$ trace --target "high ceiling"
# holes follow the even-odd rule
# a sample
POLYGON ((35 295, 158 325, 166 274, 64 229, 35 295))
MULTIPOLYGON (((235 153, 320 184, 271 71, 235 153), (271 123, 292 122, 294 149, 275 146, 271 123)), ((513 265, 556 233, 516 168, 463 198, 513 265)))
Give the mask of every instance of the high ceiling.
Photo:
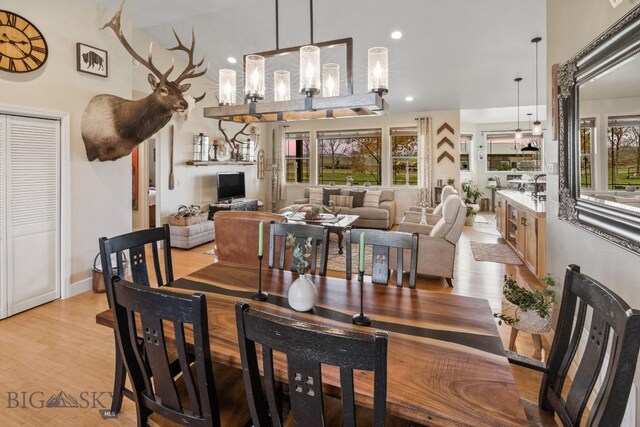
MULTIPOLYGON (((315 0, 314 5, 314 42, 352 37, 354 41, 354 92, 366 92, 366 52, 369 47, 384 46, 389 47, 389 94, 385 97, 392 113, 401 112, 454 109, 476 109, 516 106, 516 92, 515 77, 521 77, 520 105, 535 105, 535 46, 530 40, 536 36, 544 37, 539 46, 539 104, 545 104, 546 34, 546 2, 542 0, 360 0, 315 0), (396 29, 403 33, 402 39, 394 40, 389 36, 396 29), (414 96, 414 102, 405 102, 405 96, 414 96)), ((242 84, 241 61, 244 54, 275 49, 275 0, 153 0, 127 0, 124 14, 132 16, 134 27, 144 30, 166 47, 174 46, 171 28, 187 41, 193 26, 196 35, 197 55, 205 54, 210 64, 209 77, 217 82, 219 68, 235 68, 238 72, 238 86, 242 84), (240 61, 233 66, 226 61, 230 55, 240 61)), ((304 0, 279 0, 280 48, 306 44, 310 41, 309 2, 304 0)), ((86 0, 116 11, 121 0, 86 0)), ((294 60, 291 67, 292 93, 297 84, 297 66, 294 60)))

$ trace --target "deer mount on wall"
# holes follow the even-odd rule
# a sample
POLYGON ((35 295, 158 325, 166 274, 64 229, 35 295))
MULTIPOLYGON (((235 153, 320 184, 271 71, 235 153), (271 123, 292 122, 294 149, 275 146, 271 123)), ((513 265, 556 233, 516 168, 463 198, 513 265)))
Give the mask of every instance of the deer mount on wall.
MULTIPOLYGON (((172 30, 178 45, 167 50, 185 52, 188 56, 188 64, 176 79, 170 82, 169 77, 174 68, 173 64, 164 74, 153 64, 151 43, 147 61, 135 51, 123 35, 121 27, 121 18, 124 2, 112 19, 100 29, 108 27, 112 29, 128 53, 137 61, 149 70, 148 81, 153 91, 150 95, 139 100, 128 100, 114 95, 102 94, 92 98, 84 111, 81 124, 81 131, 89 161, 97 159, 101 161, 114 160, 128 155, 132 149, 164 127, 170 120, 174 113, 183 113, 189 109, 189 96, 184 94, 190 87, 190 83, 182 84, 184 80, 191 79, 204 75, 208 68, 197 71, 204 61, 204 56, 199 63, 194 64, 195 36, 193 29, 190 47, 184 45, 175 31, 172 30)), ((202 100, 207 93, 203 93, 200 97, 194 98, 195 102, 202 100)))

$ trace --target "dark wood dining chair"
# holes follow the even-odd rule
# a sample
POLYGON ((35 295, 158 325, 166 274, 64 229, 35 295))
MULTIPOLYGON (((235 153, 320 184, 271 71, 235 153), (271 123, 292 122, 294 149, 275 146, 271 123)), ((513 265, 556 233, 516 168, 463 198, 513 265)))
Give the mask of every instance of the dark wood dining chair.
POLYGON ((542 372, 543 377, 540 389, 538 407, 524 403, 525 411, 532 422, 544 424, 545 420, 551 425, 553 413, 557 414, 564 426, 574 426, 585 425, 582 420, 587 402, 591 395, 607 355, 609 361, 604 368, 604 380, 598 391, 586 423, 587 426, 618 426, 622 421, 634 376, 640 344, 640 311, 630 308, 626 302, 599 282, 580 272, 580 267, 570 264, 566 271, 562 298, 557 325, 547 363, 541 362, 516 353, 507 352, 511 363, 542 372), (591 314, 588 336, 584 334, 585 318, 591 314), (578 367, 571 379, 567 379, 570 369, 575 363, 578 367), (583 335, 587 337, 583 352, 579 351, 583 335), (568 381, 572 381, 568 391, 563 389, 568 381))
MULTIPOLYGON (((279 254, 277 266, 280 270, 284 269, 286 256, 292 256, 293 250, 286 250, 286 238, 289 233, 295 236, 295 244, 304 247, 304 242, 307 238, 311 238, 310 261, 310 273, 315 274, 317 267, 321 276, 326 276, 328 257, 328 229, 322 226, 316 225, 270 222, 269 257, 268 264, 269 268, 274 268, 275 263, 275 254, 279 254)), ((293 265, 290 258, 289 262, 292 267, 293 265)))
MULTIPOLYGON (((395 249, 397 261, 396 266, 403 266, 403 261, 406 249, 410 252, 409 275, 409 287, 413 289, 416 285, 417 264, 418 256, 418 233, 409 233, 379 230, 369 229, 356 229, 346 228, 346 278, 351 280, 352 272, 352 249, 354 245, 358 248, 361 234, 365 233, 365 245, 372 245, 373 249, 371 261, 372 271, 371 270, 372 283, 387 284, 390 278, 390 259, 391 249, 395 249)), ((403 286, 403 269, 401 267, 396 269, 396 284, 399 288, 403 286)))
POLYGON ((230 400, 231 396, 237 397, 232 388, 237 385, 242 387, 241 372, 236 370, 236 378, 226 378, 218 384, 218 378, 214 374, 210 348, 206 297, 201 294, 186 295, 174 294, 145 286, 132 283, 113 275, 108 294, 114 314, 116 338, 131 380, 137 414, 137 425, 146 427, 150 415, 156 414, 177 424, 188 426, 245 426, 250 417, 246 402, 243 398, 230 400), (175 373, 169 354, 176 355, 180 369, 175 373), (188 346, 195 350, 195 361, 188 352, 188 346))
POLYGON ((356 410, 354 396, 354 370, 373 371, 373 418, 368 424, 380 427, 385 425, 386 411, 387 367, 387 332, 379 331, 369 334, 332 328, 283 317, 252 309, 247 303, 237 302, 236 307, 236 323, 246 392, 254 427, 268 427, 285 425, 278 407, 273 363, 274 351, 286 354, 288 378, 292 425, 310 427, 321 427, 327 425, 336 425, 338 420, 325 420, 325 400, 321 371, 321 364, 339 367, 342 410, 342 420, 345 427, 356 426, 356 410), (256 343, 261 344, 264 379, 264 390, 258 363, 256 343))
MULTIPOLYGON (((153 285, 160 286, 170 283, 174 280, 172 263, 169 225, 164 225, 163 227, 141 230, 128 233, 110 238, 103 237, 99 239, 99 244, 104 284, 108 294, 111 275, 117 275, 121 277, 125 277, 127 262, 130 269, 132 281, 138 284, 149 286, 153 285), (147 260, 147 248, 151 249, 151 257, 147 260), (161 258, 160 245, 164 247, 161 258), (151 266, 153 275, 149 275, 151 266)), ((132 399, 132 392, 125 387, 126 371, 116 344, 115 359, 115 374, 111 410, 114 414, 120 411, 124 394, 132 399)))

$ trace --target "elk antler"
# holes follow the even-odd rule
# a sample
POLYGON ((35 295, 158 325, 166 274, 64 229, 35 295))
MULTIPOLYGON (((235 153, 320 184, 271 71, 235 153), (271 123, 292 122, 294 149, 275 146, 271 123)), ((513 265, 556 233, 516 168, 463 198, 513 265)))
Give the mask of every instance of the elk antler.
POLYGON ((232 149, 234 149, 234 142, 237 143, 243 143, 243 142, 237 139, 239 135, 243 135, 248 136, 251 135, 243 131, 252 123, 246 123, 241 130, 236 133, 232 138, 229 138, 227 134, 221 125, 222 121, 218 119, 218 128, 222 133, 226 142, 229 144, 232 149))
POLYGON ((185 79, 193 78, 201 76, 205 74, 208 68, 206 68, 202 71, 196 72, 197 68, 203 64, 205 58, 204 56, 198 64, 194 64, 195 36, 194 30, 192 28, 192 38, 191 45, 188 49, 181 41, 174 28, 173 33, 177 41, 178 45, 167 50, 173 51, 180 50, 186 52, 188 56, 189 62, 186 67, 178 77, 174 80, 177 85, 185 79))
POLYGON ((160 80, 166 80, 167 77, 173 69, 173 64, 166 73, 162 73, 156 68, 152 61, 152 45, 150 45, 148 60, 144 60, 131 46, 123 35, 121 27, 121 15, 125 1, 123 1, 117 12, 109 22, 105 23, 101 29, 108 27, 112 29, 124 47, 131 56, 148 69, 160 80))

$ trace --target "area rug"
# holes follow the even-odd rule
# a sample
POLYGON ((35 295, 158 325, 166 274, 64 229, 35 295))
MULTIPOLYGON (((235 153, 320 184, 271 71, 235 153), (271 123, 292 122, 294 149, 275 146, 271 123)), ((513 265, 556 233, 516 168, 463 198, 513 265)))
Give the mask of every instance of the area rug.
MULTIPOLYGON (((346 272, 346 247, 343 248, 343 254, 339 255, 338 240, 336 235, 330 232, 327 269, 335 271, 342 272, 346 272)), ((365 274, 370 275, 371 273, 372 246, 365 246, 365 274)), ((359 254, 358 249, 358 245, 354 245, 352 255, 352 272, 357 274, 358 264, 358 258, 359 254)), ((343 246, 346 242, 343 239, 343 246)))
POLYGON ((486 243, 474 242, 470 242, 473 255, 476 261, 483 261, 521 265, 522 263, 520 259, 514 251, 507 244, 501 243, 496 244, 492 243, 486 243))

